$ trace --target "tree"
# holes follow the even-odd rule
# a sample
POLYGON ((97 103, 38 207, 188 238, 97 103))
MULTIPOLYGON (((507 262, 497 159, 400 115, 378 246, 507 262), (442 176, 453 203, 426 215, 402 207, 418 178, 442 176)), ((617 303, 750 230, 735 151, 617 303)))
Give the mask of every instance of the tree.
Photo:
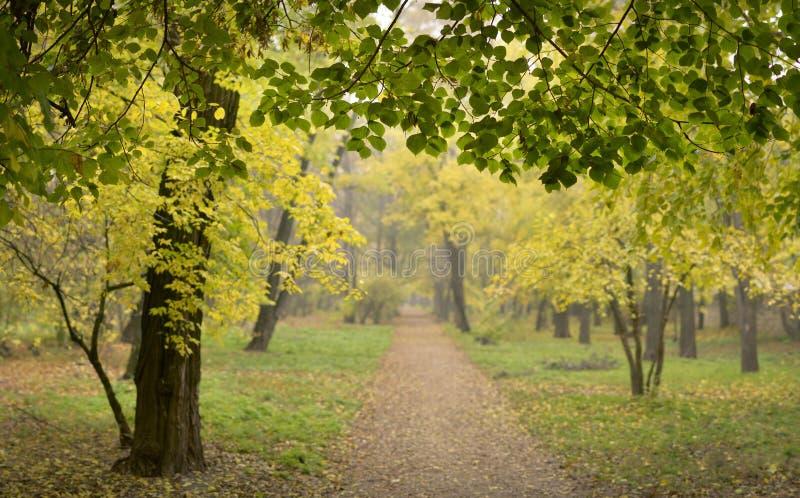
MULTIPOLYGON (((275 195, 279 213, 277 227, 263 254, 267 267, 259 269, 266 281, 266 302, 259 305, 258 315, 252 331, 252 338, 245 349, 249 351, 266 351, 280 317, 281 312, 291 293, 299 291, 298 281, 305 275, 322 283, 325 290, 336 293, 348 288, 349 282, 345 279, 336 277, 330 265, 343 264, 338 253, 340 241, 346 245, 357 246, 363 241, 354 230, 347 219, 337 217, 331 205, 333 198, 333 190, 315 174, 308 174, 310 159, 307 155, 316 138, 312 135, 309 139, 305 156, 282 167, 282 189, 275 195), (292 239, 296 234, 299 241, 293 244, 292 239)), ((342 147, 337 147, 338 156, 334 157, 332 167, 336 168, 344 151, 342 147)))
MULTIPOLYGON (((731 0, 722 10, 709 1, 643 2, 631 1, 613 9, 614 3, 582 2, 566 4, 470 0, 426 4, 426 8, 441 24, 439 35, 421 34, 408 41, 398 26, 408 2, 363 0, 349 10, 332 3, 319 3, 306 19, 330 45, 331 64, 313 69, 307 82, 291 68, 270 69, 283 91, 265 91, 261 108, 276 124, 301 119, 305 108, 311 108, 316 123, 344 128, 352 112, 375 124, 398 125, 409 132, 406 143, 410 150, 438 155, 447 151, 447 137, 458 133, 459 161, 498 173, 502 181, 512 182, 520 169, 541 168, 541 180, 548 189, 573 185, 581 172, 610 187, 618 185, 622 170, 631 173, 656 168, 650 157, 658 149, 670 160, 694 162, 698 148, 733 154, 749 143, 789 137, 779 117, 788 105, 800 112, 797 25, 800 11, 787 2, 748 3, 731 0), (351 35, 342 21, 361 20, 355 26, 359 39, 357 50, 339 43, 351 35), (385 29, 370 16, 382 5, 395 12, 385 29)), ((382 126, 365 127, 351 138, 348 146, 366 154, 382 134, 382 126)))
POLYGON ((7 225, 0 232, 0 244, 8 256, 15 258, 19 264, 12 267, 21 275, 17 282, 29 289, 28 295, 43 303, 53 302, 53 322, 67 331, 69 338, 85 355, 100 381, 118 428, 120 445, 125 449, 131 446, 133 434, 100 355, 100 347, 109 338, 103 337, 109 305, 115 301, 125 303, 131 297, 120 292, 140 280, 141 265, 133 256, 143 250, 141 224, 144 212, 109 209, 137 190, 124 188, 105 188, 98 199, 70 199, 60 206, 36 200, 20 201, 16 208, 17 215, 23 219, 23 223, 7 225))
POLYGON ((553 337, 558 338, 567 338, 571 337, 569 326, 569 311, 566 309, 555 309, 553 315, 554 329, 554 333, 553 337))
MULTIPOLYGON (((259 107, 250 114, 250 123, 257 126, 266 121, 309 132, 314 126, 347 129, 354 113, 367 123, 354 129, 346 147, 365 156, 386 146, 384 125, 407 130, 406 147, 414 153, 442 154, 450 148, 446 139, 457 134, 458 160, 498 174, 501 181, 515 182, 520 170, 537 168, 547 189, 573 185, 581 173, 609 187, 618 186, 622 173, 656 168, 654 150, 693 169, 699 148, 733 155, 754 142, 791 138, 780 115, 788 106, 797 114, 800 103, 798 23, 800 12, 789 2, 729 2, 723 10, 706 0, 663 2, 632 1, 615 10, 610 3, 579 2, 570 4, 474 0, 434 3, 426 7, 443 25, 438 35, 422 34, 409 42, 397 24, 409 0, 360 0, 356 2, 268 0, 262 4, 181 1, 158 4, 140 2, 116 3, 77 0, 70 2, 7 2, 0 12, 0 49, 7 64, 0 77, 1 187, 57 200, 125 178, 130 151, 154 147, 131 116, 133 108, 143 107, 142 88, 155 77, 167 90, 177 89, 182 108, 203 108, 207 98, 199 75, 227 72, 249 78, 268 78, 259 107), (330 61, 304 73, 275 53, 265 53, 251 66, 247 55, 273 43, 326 46, 330 61), (374 15, 381 5, 394 12, 387 26, 382 28, 374 15)), ((197 140, 181 160, 196 177, 226 180, 248 170, 234 149, 247 150, 251 144, 232 133, 213 140, 197 140)), ((202 268, 207 244, 201 229, 207 219, 194 227, 164 226, 164 240, 185 241, 192 268, 202 268)), ((210 124, 188 112, 176 125, 186 138, 210 124)), ((4 194, 0 201, 0 226, 9 222, 17 213, 4 194)), ((800 212, 795 194, 783 212, 800 212)), ((198 325, 200 316, 189 310, 188 323, 198 325)), ((209 205, 201 201, 188 212, 205 211, 209 205)), ((166 473, 193 466, 160 466, 166 473)), ((184 295, 198 300, 202 294, 195 288, 184 295)))
POLYGON ((678 291, 678 308, 680 316, 679 356, 687 358, 697 358, 697 353, 695 335, 695 311, 694 294, 691 288, 687 289, 685 286, 681 286, 678 291))
POLYGON ((584 344, 590 344, 591 340, 590 336, 592 319, 592 308, 590 305, 580 304, 578 308, 579 314, 579 343, 584 344))

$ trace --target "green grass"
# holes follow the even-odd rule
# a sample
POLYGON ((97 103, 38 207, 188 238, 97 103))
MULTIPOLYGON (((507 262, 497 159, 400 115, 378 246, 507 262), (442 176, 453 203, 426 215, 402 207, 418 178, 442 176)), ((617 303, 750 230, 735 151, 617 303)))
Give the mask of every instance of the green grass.
POLYGON ((732 331, 698 332, 699 360, 677 358, 674 343, 670 339, 661 390, 656 397, 630 397, 628 370, 618 339, 606 330, 594 331, 591 346, 579 345, 576 339, 553 339, 545 332, 538 334, 521 332, 519 327, 510 327, 504 332, 492 331, 497 346, 482 346, 465 334, 453 334, 475 363, 496 379, 519 414, 522 424, 564 462, 573 473, 590 477, 603 484, 634 493, 680 494, 785 493, 788 486, 798 486, 800 461, 800 346, 774 336, 760 343, 760 373, 743 375, 739 373, 738 338, 732 331), (588 359, 592 355, 618 359, 617 369, 572 371, 546 368, 552 361, 588 359))
MULTIPOLYGON (((351 326, 321 330, 279 327, 267 353, 244 353, 246 338, 240 335, 205 339, 203 351, 203 378, 201 384, 201 411, 204 440, 233 452, 254 453, 287 470, 318 473, 322 470, 330 444, 338 438, 359 409, 365 385, 390 343, 391 329, 385 326, 351 326)), ((114 422, 98 381, 77 350, 45 349, 39 358, 27 357, 0 361, 0 368, 4 367, 15 376, 7 382, 9 389, 0 392, 0 422, 22 415, 10 406, 22 407, 25 411, 47 421, 67 433, 85 434, 89 432, 106 434, 115 432, 114 422)), ((131 424, 134 415, 135 390, 132 382, 117 381, 115 388, 131 424)), ((118 378, 125 361, 125 347, 105 359, 113 375, 118 378)))

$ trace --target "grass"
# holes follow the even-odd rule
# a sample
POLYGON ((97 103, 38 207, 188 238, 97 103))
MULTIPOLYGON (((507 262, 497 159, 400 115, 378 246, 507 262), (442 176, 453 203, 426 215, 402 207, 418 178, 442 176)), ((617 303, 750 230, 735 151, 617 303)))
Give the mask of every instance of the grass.
POLYGON ((364 386, 390 341, 390 329, 386 327, 351 327, 328 330, 294 329, 279 330, 266 355, 242 352, 246 341, 241 338, 225 338, 220 341, 208 340, 205 355, 205 374, 201 396, 206 438, 221 442, 229 449, 246 452, 257 452, 282 466, 309 472, 319 472, 323 467, 327 446, 338 437, 359 409, 364 386))
POLYGON ((669 339, 663 382, 657 397, 630 397, 628 370, 618 339, 605 329, 594 329, 591 346, 579 345, 576 339, 553 339, 546 333, 527 333, 513 324, 502 331, 492 330, 495 346, 480 345, 469 336, 452 332, 461 346, 484 371, 494 377, 507 395, 525 427, 548 446, 574 474, 591 477, 596 484, 618 490, 612 493, 700 495, 767 494, 791 495, 800 482, 800 431, 800 346, 776 336, 760 341, 760 373, 739 374, 738 337, 734 331, 699 331, 698 339, 699 360, 677 358, 676 345, 669 339), (562 360, 578 361, 592 357, 617 359, 619 366, 611 369, 574 371, 546 368, 548 364, 562 360))
MULTIPOLYGON (((282 475, 321 474, 333 443, 339 438, 360 407, 365 386, 390 343, 391 329, 386 326, 338 326, 317 330, 307 327, 284 327, 278 328, 268 353, 243 353, 247 339, 240 334, 204 340, 201 391, 201 409, 204 442, 224 455, 243 455, 242 460, 262 462, 282 475)), ((51 444, 68 446, 79 439, 84 442, 93 439, 94 445, 113 449, 116 427, 99 383, 80 351, 46 346, 37 358, 22 348, 10 359, 0 358, 0 431, 8 430, 14 437, 0 443, 0 470, 17 468, 25 482, 43 484, 52 477, 43 476, 37 482, 37 462, 19 461, 28 454, 47 453, 45 446, 51 444), (41 452, 34 448, 38 444, 43 447, 41 452)), ((124 368, 128 347, 112 343, 105 348, 104 361, 114 379, 119 378, 124 368)), ((129 420, 133 422, 135 391, 132 381, 116 381, 115 388, 129 420)))

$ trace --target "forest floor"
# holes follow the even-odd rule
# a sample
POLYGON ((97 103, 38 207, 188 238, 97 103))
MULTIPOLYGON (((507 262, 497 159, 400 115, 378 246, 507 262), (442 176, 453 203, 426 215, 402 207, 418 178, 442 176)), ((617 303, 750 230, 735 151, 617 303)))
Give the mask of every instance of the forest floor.
MULTIPOLYGON (((208 471, 169 479, 138 479, 109 472, 112 462, 126 453, 117 449, 115 426, 99 383, 79 351, 44 341, 35 356, 26 345, 32 337, 23 337, 9 357, 0 357, 0 496, 443 496, 797 496, 800 488, 800 439, 796 430, 800 409, 800 345, 768 336, 759 344, 762 372, 745 376, 738 373, 737 339, 731 331, 704 331, 697 341, 702 359, 677 358, 670 342, 667 374, 659 396, 632 400, 617 337, 605 327, 593 331, 591 346, 531 332, 528 325, 495 327, 477 322, 474 334, 464 334, 434 323, 430 315, 407 309, 391 327, 342 325, 335 316, 286 320, 264 355, 242 352, 249 337, 237 331, 204 340, 201 402, 208 471), (600 369, 573 368, 586 362, 602 364, 600 369)), ((129 347, 113 341, 103 345, 103 359, 113 379, 120 378, 129 347)), ((124 410, 132 418, 136 390, 130 381, 114 382, 124 410)))
POLYGON ((339 494, 343 496, 510 496, 586 496, 579 483, 560 468, 521 427, 503 397, 488 378, 478 370, 430 316, 417 311, 407 310, 397 320, 393 343, 373 384, 370 398, 356 419, 339 462, 333 465, 342 472, 339 494))

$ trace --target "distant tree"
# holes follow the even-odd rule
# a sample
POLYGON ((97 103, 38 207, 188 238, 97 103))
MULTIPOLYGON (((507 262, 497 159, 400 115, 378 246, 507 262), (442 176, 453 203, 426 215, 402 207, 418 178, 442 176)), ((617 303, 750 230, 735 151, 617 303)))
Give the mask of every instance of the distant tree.
POLYGON ((697 351, 695 335, 696 330, 695 321, 695 310, 694 295, 692 289, 681 286, 678 291, 678 295, 677 299, 680 318, 679 356, 686 358, 697 358, 697 351))

